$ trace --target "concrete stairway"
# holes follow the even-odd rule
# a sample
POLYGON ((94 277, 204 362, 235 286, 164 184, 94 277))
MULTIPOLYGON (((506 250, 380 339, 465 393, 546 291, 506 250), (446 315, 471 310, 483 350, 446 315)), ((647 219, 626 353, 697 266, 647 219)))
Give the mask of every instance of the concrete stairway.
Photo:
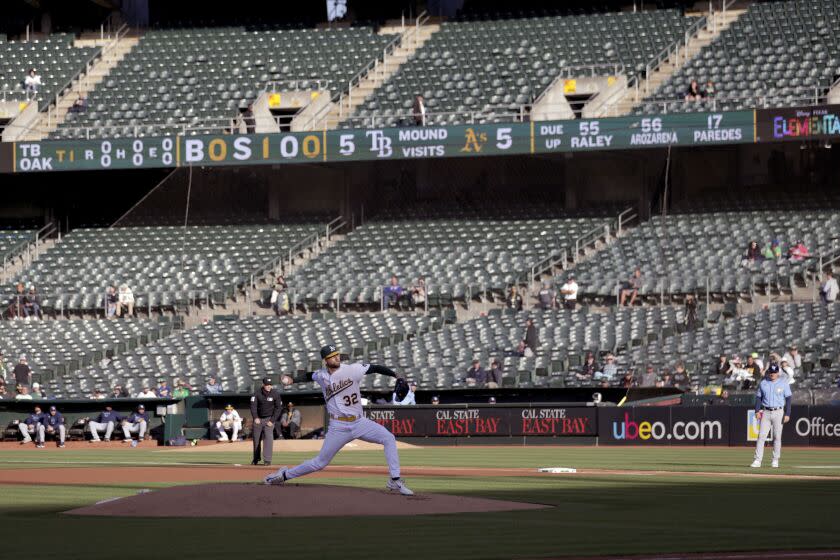
MULTIPOLYGON (((139 37, 121 37, 103 46, 103 55, 95 61, 88 72, 79 76, 71 85, 69 89, 60 97, 56 106, 51 106, 46 110, 41 112, 39 119, 27 133, 24 139, 32 141, 41 140, 57 129, 65 120, 69 109, 82 95, 87 96, 100 83, 106 78, 111 71, 139 42, 139 37)), ((100 41, 80 40, 76 42, 76 46, 91 46, 91 42, 99 47, 100 41)))
POLYGON ((622 96, 617 96, 615 102, 605 106, 599 116, 606 117, 626 115, 648 95, 652 93, 675 72, 693 58, 705 47, 710 44, 747 10, 743 9, 730 9, 725 12, 716 12, 708 20, 707 25, 699 30, 688 42, 687 46, 682 47, 659 65, 647 78, 640 81, 638 88, 630 86, 622 96))
MULTIPOLYGON (((437 24, 428 24, 417 27, 407 27, 402 33, 402 42, 372 70, 336 102, 326 116, 326 128, 335 129, 340 121, 352 115, 358 107, 364 103, 372 93, 397 71, 401 65, 407 61, 441 27, 437 24)), ((401 28, 383 28, 379 33, 400 32, 401 28)))

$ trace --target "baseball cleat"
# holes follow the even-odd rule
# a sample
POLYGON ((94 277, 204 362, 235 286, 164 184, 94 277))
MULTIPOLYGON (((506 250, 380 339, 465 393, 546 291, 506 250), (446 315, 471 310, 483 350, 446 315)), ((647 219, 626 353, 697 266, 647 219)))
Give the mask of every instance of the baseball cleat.
POLYGON ((749 466, 752 468, 759 468, 761 467, 761 463, 759 461, 755 461, 749 466))
POLYGON ((389 491, 397 491, 401 494, 407 496, 414 495, 414 492, 407 487, 401 479, 395 480, 389 480, 386 487, 389 491))
POLYGON ((285 466, 272 473, 268 475, 264 478, 264 483, 267 485, 279 485, 283 484, 286 480, 285 476, 287 468, 285 466))
POLYGON ((773 468, 779 468, 779 462, 777 461, 772 461, 771 466, 773 468))

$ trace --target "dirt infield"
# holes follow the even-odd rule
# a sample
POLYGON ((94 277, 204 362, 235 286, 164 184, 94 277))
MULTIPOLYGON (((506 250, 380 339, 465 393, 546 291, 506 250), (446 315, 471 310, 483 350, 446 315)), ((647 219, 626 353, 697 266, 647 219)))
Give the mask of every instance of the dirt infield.
POLYGON ((236 511, 238 517, 273 517, 378 516, 396 516, 507 511, 542 509, 550 507, 544 505, 437 494, 421 494, 408 497, 385 491, 340 486, 287 484, 280 486, 267 486, 263 484, 228 484, 177 486, 111 500, 65 512, 71 515, 139 517, 219 517, 221 512, 236 511))

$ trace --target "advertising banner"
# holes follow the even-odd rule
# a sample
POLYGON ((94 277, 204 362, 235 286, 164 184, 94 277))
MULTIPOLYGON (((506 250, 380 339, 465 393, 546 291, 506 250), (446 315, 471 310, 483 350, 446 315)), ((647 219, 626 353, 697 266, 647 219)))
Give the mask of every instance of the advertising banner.
POLYGON ((830 105, 788 108, 756 110, 756 142, 791 141, 823 140, 840 139, 840 105, 830 105))
POLYGON ((372 407, 365 410, 366 417, 384 426, 396 436, 427 437, 477 436, 597 436, 597 410, 593 407, 558 407, 544 406, 522 407, 486 406, 482 407, 372 407))
POLYGON ((621 408, 600 408, 598 412, 599 443, 608 445, 726 445, 728 441, 728 432, 727 407, 623 407, 621 408))
MULTIPOLYGON (((738 407, 730 407, 730 446, 754 446, 758 438, 759 428, 759 423, 755 416, 754 408, 738 407)), ((792 406, 790 423, 784 425, 782 439, 784 445, 809 445, 809 435, 801 435, 794 428, 799 420, 804 418, 807 423, 809 416, 809 406, 792 406)), ((772 429, 768 444, 772 441, 772 429)))

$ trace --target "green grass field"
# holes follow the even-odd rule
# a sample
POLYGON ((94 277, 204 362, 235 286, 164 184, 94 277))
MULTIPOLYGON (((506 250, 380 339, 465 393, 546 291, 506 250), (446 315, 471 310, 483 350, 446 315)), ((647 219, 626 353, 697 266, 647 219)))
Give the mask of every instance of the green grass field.
MULTIPOLYGON (((676 474, 599 476, 573 475, 465 478, 461 477, 407 477, 413 490, 551 504, 553 509, 535 511, 385 518, 381 517, 350 518, 304 519, 237 519, 234 511, 229 520, 78 518, 58 515, 61 511, 156 486, 140 480, 131 484, 82 486, 61 485, 60 475, 51 486, 5 484, 0 489, 0 557, 12 559, 33 557, 102 559, 149 558, 396 558, 400 560, 435 558, 521 558, 666 552, 840 548, 836 511, 840 500, 840 450, 785 449, 782 470, 761 469, 766 474, 815 476, 809 479, 782 476, 774 478, 744 478, 752 454, 749 448, 587 448, 539 447, 461 448, 406 449, 400 453, 404 466, 517 467, 566 466, 584 468, 733 473, 729 477, 676 474)), ((74 452, 0 451, 0 469, 19 468, 106 466, 116 469, 133 466, 248 463, 241 453, 116 449, 74 452)), ((339 454, 333 465, 384 465, 381 452, 352 451, 339 454)), ((299 480, 303 482, 381 487, 384 479, 364 477, 299 480)), ((295 464, 310 454, 275 454, 275 464, 295 464)))

